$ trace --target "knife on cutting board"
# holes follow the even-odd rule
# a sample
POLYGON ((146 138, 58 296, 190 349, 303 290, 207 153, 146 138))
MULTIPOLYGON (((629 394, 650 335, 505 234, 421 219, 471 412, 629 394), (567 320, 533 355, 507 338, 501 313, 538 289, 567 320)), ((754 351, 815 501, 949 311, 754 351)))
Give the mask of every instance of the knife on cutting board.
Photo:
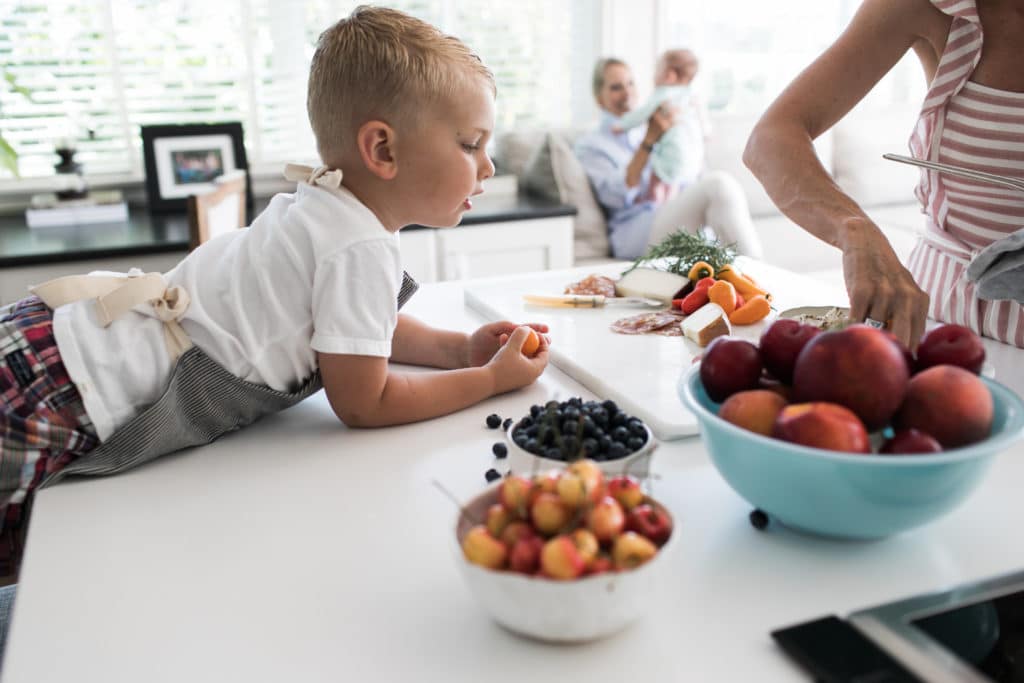
POLYGON ((668 304, 657 299, 641 297, 608 297, 601 295, 588 295, 566 294, 556 295, 534 294, 525 294, 523 297, 525 302, 533 305, 555 307, 594 308, 608 306, 634 306, 660 308, 667 306, 668 304))

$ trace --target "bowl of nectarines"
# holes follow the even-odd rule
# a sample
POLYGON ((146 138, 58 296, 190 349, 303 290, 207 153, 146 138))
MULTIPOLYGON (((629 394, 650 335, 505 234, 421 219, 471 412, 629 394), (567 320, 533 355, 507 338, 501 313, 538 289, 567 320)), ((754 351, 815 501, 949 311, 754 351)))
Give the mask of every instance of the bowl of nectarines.
POLYGON ((605 476, 593 460, 577 460, 564 469, 554 469, 528 477, 509 474, 461 507, 454 534, 457 563, 474 597, 498 624, 520 635, 551 642, 583 642, 611 635, 640 618, 657 598, 668 561, 664 556, 676 535, 673 519, 667 509, 644 492, 638 479, 625 475, 605 476))
POLYGON ((1024 403, 1012 390, 980 374, 984 358, 980 340, 968 330, 947 325, 929 332, 913 355, 888 332, 857 324, 838 331, 809 331, 793 320, 779 320, 763 332, 759 344, 731 337, 714 340, 698 364, 681 374, 678 389, 682 402, 695 414, 709 458, 730 486, 768 518, 795 529, 827 536, 856 539, 881 538, 925 524, 953 509, 974 490, 997 454, 1006 450, 1024 434, 1024 403))

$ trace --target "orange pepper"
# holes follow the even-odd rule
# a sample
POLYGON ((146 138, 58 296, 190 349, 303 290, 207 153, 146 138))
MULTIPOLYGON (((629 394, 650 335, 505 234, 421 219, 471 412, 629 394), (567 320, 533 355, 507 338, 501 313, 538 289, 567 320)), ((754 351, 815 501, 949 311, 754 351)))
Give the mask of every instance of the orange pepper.
POLYGON ((770 295, 764 290, 750 277, 738 271, 735 267, 730 264, 722 267, 717 274, 717 278, 731 282, 739 293, 745 296, 756 295, 760 294, 770 298, 770 295))
POLYGON ((728 316, 731 323, 738 325, 747 325, 760 321, 768 315, 771 309, 771 305, 764 295, 756 295, 749 298, 743 306, 732 311, 728 316))
POLYGON ((708 297, 710 301, 719 305, 727 315, 731 314, 736 308, 736 290, 732 283, 724 280, 717 280, 708 290, 708 297))

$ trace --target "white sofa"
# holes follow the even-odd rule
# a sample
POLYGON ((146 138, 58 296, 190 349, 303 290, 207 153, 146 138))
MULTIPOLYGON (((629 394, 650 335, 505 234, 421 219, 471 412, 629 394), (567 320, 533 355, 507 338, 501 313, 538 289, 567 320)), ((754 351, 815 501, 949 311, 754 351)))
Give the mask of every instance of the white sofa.
MULTIPOLYGON (((924 221, 912 192, 918 177, 916 169, 881 159, 884 152, 906 153, 907 139, 917 116, 912 109, 900 109, 855 111, 816 141, 817 154, 841 187, 863 206, 888 236, 897 254, 906 262, 924 221)), ((530 129, 505 133, 496 140, 495 158, 499 171, 518 175, 520 190, 559 199, 578 208, 575 228, 577 264, 608 259, 605 218, 596 203, 579 163, 566 156, 580 131, 530 129)), ((841 253, 803 230, 779 212, 756 179, 741 163, 742 152, 756 116, 713 115, 707 154, 708 169, 727 171, 736 177, 746 193, 752 216, 763 240, 765 261, 841 284, 841 253)))

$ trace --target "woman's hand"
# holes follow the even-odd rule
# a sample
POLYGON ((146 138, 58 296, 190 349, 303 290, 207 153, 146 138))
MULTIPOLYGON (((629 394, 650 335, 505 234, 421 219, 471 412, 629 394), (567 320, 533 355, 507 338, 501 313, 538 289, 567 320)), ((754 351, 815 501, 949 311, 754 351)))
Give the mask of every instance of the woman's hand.
MULTIPOLYGON (((468 337, 465 356, 465 367, 476 367, 485 365, 491 360, 499 349, 504 346, 519 325, 508 321, 501 321, 487 324, 481 327, 468 337)), ((538 332, 544 348, 550 343, 550 339, 545 335, 549 330, 548 326, 540 323, 528 323, 527 326, 538 332)))
POLYGON ((663 136, 665 132, 675 125, 677 116, 679 113, 679 108, 665 104, 661 104, 653 113, 648 121, 648 125, 644 140, 645 145, 653 145, 663 136))
POLYGON ((547 327, 543 325, 532 324, 514 328, 510 334, 501 334, 502 345, 487 364, 486 368, 492 371, 495 394, 507 392, 530 384, 540 376, 547 365, 549 358, 549 340, 545 334, 538 334, 539 344, 537 351, 531 356, 527 356, 522 353, 522 348, 531 328, 539 332, 546 331, 547 327))
POLYGON ((915 349, 924 331, 930 297, 919 288, 908 270, 902 265, 884 236, 874 225, 867 229, 848 232, 843 247, 843 264, 845 281, 851 305, 850 319, 858 322, 869 318, 886 324, 886 328, 911 350, 915 349))

